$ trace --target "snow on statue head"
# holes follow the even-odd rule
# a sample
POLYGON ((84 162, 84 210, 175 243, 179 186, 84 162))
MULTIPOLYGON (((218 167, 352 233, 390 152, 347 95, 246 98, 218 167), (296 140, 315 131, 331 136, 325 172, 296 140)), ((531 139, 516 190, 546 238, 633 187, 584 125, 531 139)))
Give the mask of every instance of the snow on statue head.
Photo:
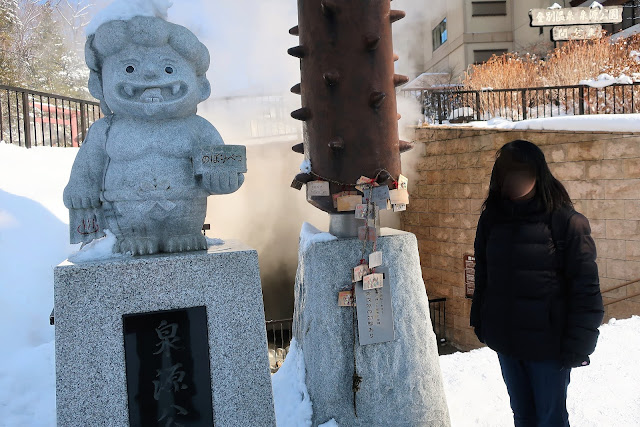
POLYGON ((217 130, 206 120, 196 115, 197 105, 210 96, 210 86, 205 74, 209 66, 209 51, 188 29, 153 16, 135 16, 125 20, 105 20, 88 36, 85 52, 90 71, 89 90, 100 102, 105 116, 91 126, 74 163, 69 182, 64 192, 64 201, 70 212, 70 234, 72 243, 86 243, 103 235, 107 228, 117 237, 116 251, 136 255, 206 249, 207 243, 201 231, 205 219, 207 195, 234 193, 243 183, 246 170, 245 146, 225 146, 217 130))

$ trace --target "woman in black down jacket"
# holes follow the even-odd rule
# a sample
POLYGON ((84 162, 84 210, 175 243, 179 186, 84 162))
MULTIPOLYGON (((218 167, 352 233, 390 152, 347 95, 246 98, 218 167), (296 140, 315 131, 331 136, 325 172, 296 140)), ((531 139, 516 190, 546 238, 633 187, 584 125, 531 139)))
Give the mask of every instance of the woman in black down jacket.
POLYGON ((594 351, 604 313, 599 285, 595 244, 590 235, 590 227, 587 218, 574 210, 569 195, 561 183, 552 176, 541 150, 532 142, 517 140, 506 144, 498 151, 490 182, 489 194, 483 205, 474 244, 476 261, 475 274, 476 286, 471 309, 471 323, 479 339, 498 353, 503 377, 509 393, 516 427, 543 426, 569 426, 566 401, 571 368, 588 365, 590 354, 594 351))

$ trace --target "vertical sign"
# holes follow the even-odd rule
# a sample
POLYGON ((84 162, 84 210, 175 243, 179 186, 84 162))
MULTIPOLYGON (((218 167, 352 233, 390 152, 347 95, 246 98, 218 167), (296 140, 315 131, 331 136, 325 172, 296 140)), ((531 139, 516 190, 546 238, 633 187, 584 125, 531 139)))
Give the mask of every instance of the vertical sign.
POLYGON ((472 298, 474 294, 475 286, 475 255, 465 254, 463 257, 464 265, 465 289, 465 293, 467 298, 472 298))
POLYGON ((390 341, 395 339, 394 331, 391 292, 388 268, 376 268, 376 273, 383 273, 383 287, 364 291, 362 282, 355 283, 356 308, 357 312, 359 341, 360 345, 365 345, 390 341))
POLYGON ((206 307, 194 307, 185 309, 139 314, 130 314, 123 317, 127 388, 129 408, 129 422, 131 427, 178 427, 213 426, 213 419, 210 366, 206 307))

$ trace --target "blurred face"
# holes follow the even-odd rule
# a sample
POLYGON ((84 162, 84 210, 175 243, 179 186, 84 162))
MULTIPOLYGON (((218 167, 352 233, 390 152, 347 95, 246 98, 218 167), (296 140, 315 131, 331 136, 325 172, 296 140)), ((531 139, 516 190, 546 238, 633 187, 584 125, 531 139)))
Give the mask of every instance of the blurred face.
POLYGON ((148 47, 130 44, 124 50, 107 58, 104 63, 102 72, 104 96, 108 106, 115 114, 150 119, 161 119, 181 117, 194 113, 202 95, 201 84, 192 65, 168 45, 157 47, 148 47))
POLYGON ((502 195, 512 200, 524 200, 529 199, 534 196, 536 179, 534 175, 530 171, 524 170, 516 170, 508 172, 503 182, 502 189, 502 195))

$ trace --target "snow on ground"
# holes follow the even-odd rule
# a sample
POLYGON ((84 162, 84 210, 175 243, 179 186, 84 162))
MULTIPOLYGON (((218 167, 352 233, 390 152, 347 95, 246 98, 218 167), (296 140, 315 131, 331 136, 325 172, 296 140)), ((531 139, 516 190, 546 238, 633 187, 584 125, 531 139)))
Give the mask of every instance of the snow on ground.
POLYGON ((597 131, 620 132, 640 132, 640 114, 605 114, 597 115, 570 116, 566 116, 542 118, 519 121, 514 122, 500 117, 485 121, 477 121, 461 124, 446 124, 446 126, 456 126, 482 128, 525 130, 583 131, 595 132, 597 131))
POLYGON ((610 75, 605 73, 606 74, 601 74, 595 79, 580 80, 579 85, 585 85, 596 88, 603 88, 615 84, 633 84, 632 78, 623 74, 616 78, 616 77, 610 75))
POLYGON ((299 244, 301 249, 303 253, 314 243, 325 242, 335 240, 338 238, 327 232, 323 232, 319 230, 309 223, 305 222, 302 226, 300 234, 300 239, 299 244))
POLYGON ((291 341, 290 350, 283 364, 277 372, 272 376, 272 385, 274 396, 275 408, 277 423, 278 427, 302 427, 311 426, 312 404, 305 383, 305 368, 303 352, 299 347, 295 338, 291 341))
MULTIPOLYGON (((62 194, 77 149, 37 148, 28 150, 0 143, 0 325, 0 344, 0 427, 55 427, 54 328, 47 323, 53 303, 53 267, 79 247, 68 245, 67 212, 62 203, 62 194)), ((573 370, 568 403, 572 425, 583 427, 596 426, 640 426, 640 369, 638 365, 640 350, 640 316, 631 319, 614 321, 601 327, 601 337, 590 366, 573 370)), ((501 378, 497 357, 489 348, 439 357, 453 427, 482 426, 512 426, 507 393, 501 378)), ((304 360, 298 344, 292 341, 289 354, 280 370, 272 377, 278 427, 298 427, 310 425, 312 406, 304 381, 304 360)), ((336 238, 305 224, 301 234, 304 241, 336 238)), ((336 427, 335 422, 328 422, 325 427, 336 427)))

